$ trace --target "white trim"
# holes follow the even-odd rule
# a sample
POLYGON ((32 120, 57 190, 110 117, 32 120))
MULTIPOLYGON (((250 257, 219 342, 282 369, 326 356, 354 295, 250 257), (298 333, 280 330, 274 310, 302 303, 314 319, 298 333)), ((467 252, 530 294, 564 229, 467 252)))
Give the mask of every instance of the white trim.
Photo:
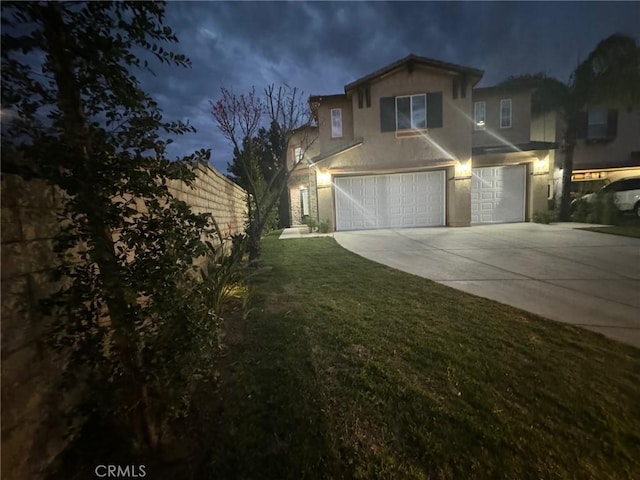
POLYGON ((478 131, 485 130, 486 126, 486 102, 484 101, 480 101, 478 102, 474 102, 474 118, 473 116, 474 130, 478 131), (483 113, 483 117, 482 121, 485 122, 481 125, 479 125, 477 121, 478 108, 481 104, 482 106, 483 113))
POLYGON ((330 110, 331 120, 331 138, 341 138, 343 135, 342 108, 335 108, 330 110), (339 127, 336 125, 334 125, 334 112, 338 112, 338 116, 336 116, 336 119, 339 118, 339 127))
POLYGON ((501 99, 500 102, 500 127, 501 129, 506 128, 511 128, 512 126, 512 117, 513 113, 512 108, 512 100, 510 99, 501 99), (509 119, 508 117, 509 122, 508 125, 503 125, 503 102, 508 102, 509 108, 509 119))

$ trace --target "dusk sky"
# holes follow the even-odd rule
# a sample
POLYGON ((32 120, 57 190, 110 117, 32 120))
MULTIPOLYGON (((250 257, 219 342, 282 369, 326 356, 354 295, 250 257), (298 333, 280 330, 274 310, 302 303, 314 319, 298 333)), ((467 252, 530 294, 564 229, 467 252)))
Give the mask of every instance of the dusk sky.
POLYGON ((174 29, 180 41, 175 50, 185 53, 192 59, 192 69, 156 67, 157 76, 140 75, 143 87, 159 101, 167 119, 188 120, 198 129, 197 133, 177 138, 169 153, 173 156, 186 154, 198 148, 212 148, 212 164, 224 174, 231 157, 231 147, 219 133, 211 113, 210 102, 220 98, 220 89, 223 85, 236 93, 247 92, 253 84, 259 92, 269 83, 287 83, 304 91, 304 95, 344 93, 344 85, 410 53, 485 70, 485 75, 478 86, 491 86, 510 75, 541 72, 566 80, 578 61, 585 58, 601 39, 618 32, 640 37, 640 3, 606 2, 559 3, 555 2, 512 3, 498 2, 385 3, 379 2, 332 3, 328 2, 168 2, 166 24, 174 29))

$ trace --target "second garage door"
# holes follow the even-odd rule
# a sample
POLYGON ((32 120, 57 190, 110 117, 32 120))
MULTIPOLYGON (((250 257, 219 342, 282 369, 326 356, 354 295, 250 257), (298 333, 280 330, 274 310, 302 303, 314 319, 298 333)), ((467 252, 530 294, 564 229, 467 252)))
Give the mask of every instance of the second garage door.
POLYGON ((336 227, 337 231, 368 229, 437 226, 442 226, 445 222, 445 171, 434 171, 432 172, 417 172, 397 174, 342 177, 336 177, 334 181, 336 208, 336 227))
POLYGON ((473 173, 471 191, 471 224, 520 222, 524 221, 525 199, 525 165, 503 166, 474 168, 473 173))

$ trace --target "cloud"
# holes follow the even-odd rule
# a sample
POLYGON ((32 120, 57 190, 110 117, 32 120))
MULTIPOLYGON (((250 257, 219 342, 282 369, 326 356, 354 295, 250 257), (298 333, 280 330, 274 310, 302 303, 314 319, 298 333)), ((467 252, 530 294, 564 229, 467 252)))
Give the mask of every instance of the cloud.
POLYGON ((192 67, 187 69, 154 64, 155 76, 141 72, 139 79, 144 89, 156 98, 168 120, 189 120, 199 132, 176 139, 170 149, 171 155, 183 155, 200 148, 213 148, 213 165, 223 172, 231 158, 232 147, 219 133, 210 110, 210 101, 219 99, 221 86, 225 86, 238 93, 246 92, 253 86, 260 90, 270 83, 286 83, 299 88, 307 94, 329 94, 343 92, 344 85, 411 53, 486 70, 480 86, 492 85, 510 75, 542 71, 565 80, 581 58, 585 58, 600 40, 616 32, 638 34, 637 20, 640 16, 640 2, 582 2, 578 3, 516 2, 175 2, 167 2, 165 21, 175 32, 180 42, 171 48, 191 57, 192 67))

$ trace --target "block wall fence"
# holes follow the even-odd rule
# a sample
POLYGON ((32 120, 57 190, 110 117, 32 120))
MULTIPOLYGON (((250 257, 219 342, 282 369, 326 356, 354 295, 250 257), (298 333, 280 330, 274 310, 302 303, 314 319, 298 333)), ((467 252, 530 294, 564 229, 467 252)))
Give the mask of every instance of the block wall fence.
MULTIPOLYGON (((72 407, 83 392, 62 392, 56 388, 61 360, 46 345, 47 330, 38 306, 41 299, 55 291, 56 285, 49 279, 49 273, 60 262, 53 250, 53 240, 58 230, 57 212, 62 208, 65 196, 61 191, 39 180, 27 181, 16 175, 2 173, 1 186, 1 405, 2 412, 1 437, 1 479, 8 480, 40 479, 48 465, 64 448, 68 441, 63 437, 67 427, 64 413, 72 407)), ((225 233, 244 232, 247 211, 245 191, 208 165, 196 165, 196 180, 193 189, 179 181, 171 181, 168 188, 176 198, 185 201, 197 213, 210 212, 225 233)))

